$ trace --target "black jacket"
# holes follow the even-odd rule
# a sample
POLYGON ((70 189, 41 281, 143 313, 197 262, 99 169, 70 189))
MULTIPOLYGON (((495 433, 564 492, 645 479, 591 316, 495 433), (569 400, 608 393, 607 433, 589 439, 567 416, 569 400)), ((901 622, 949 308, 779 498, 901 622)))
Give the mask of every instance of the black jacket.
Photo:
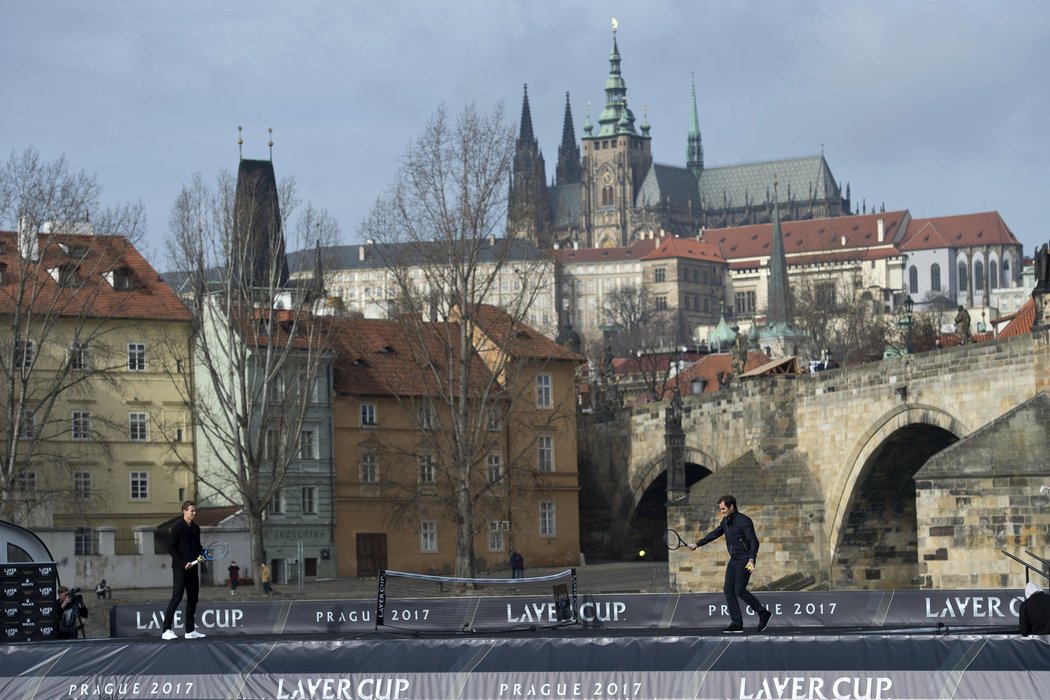
POLYGON ((172 569, 184 569, 186 564, 196 559, 203 551, 200 538, 200 527, 194 523, 187 524, 185 520, 180 518, 170 531, 168 541, 168 551, 172 559, 172 569))
POLYGON ((1033 594, 1021 603, 1019 611, 1019 625, 1020 633, 1025 636, 1050 634, 1050 593, 1040 592, 1033 594))
POLYGON ((757 561, 757 555, 759 548, 759 541, 755 532, 752 520, 741 512, 737 511, 722 519, 717 527, 697 542, 697 546, 702 546, 724 535, 726 539, 726 546, 731 558, 745 558, 757 561))

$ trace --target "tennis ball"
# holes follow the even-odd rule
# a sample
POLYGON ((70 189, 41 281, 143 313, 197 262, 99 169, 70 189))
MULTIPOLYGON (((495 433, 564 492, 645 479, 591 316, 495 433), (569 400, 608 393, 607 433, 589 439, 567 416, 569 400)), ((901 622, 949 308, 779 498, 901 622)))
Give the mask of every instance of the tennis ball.
POLYGON ((643 549, 638 552, 639 557, 644 557, 646 553, 647 552, 643 549))

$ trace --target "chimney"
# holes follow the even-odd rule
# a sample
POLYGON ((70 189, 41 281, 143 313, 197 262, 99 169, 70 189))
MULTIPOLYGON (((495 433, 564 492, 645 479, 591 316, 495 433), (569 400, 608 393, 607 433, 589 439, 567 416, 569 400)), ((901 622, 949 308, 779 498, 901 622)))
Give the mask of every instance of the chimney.
POLYGON ((877 221, 877 239, 880 243, 884 242, 885 236, 885 224, 883 218, 879 218, 877 221))
POLYGON ((366 252, 365 247, 364 245, 360 245, 359 248, 359 261, 364 261, 366 256, 366 252))
POLYGON ((37 232, 31 224, 28 216, 20 216, 18 223, 18 250, 22 258, 30 262, 36 262, 39 258, 39 248, 37 232))

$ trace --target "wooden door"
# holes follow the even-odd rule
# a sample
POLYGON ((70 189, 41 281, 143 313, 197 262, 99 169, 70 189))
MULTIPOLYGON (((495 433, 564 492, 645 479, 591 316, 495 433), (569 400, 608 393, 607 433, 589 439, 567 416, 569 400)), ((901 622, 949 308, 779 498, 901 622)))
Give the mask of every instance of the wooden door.
POLYGON ((357 561, 357 576, 376 576, 380 569, 387 569, 387 533, 359 533, 356 537, 357 561))

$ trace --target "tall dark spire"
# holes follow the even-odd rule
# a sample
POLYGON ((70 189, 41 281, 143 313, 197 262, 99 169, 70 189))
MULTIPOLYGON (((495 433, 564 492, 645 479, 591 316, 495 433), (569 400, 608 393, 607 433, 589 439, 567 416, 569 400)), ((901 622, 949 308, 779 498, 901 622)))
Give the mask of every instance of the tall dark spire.
POLYGON ((233 228, 232 262, 235 284, 246 290, 254 289, 273 290, 286 287, 289 277, 276 181, 272 161, 242 159, 239 164, 235 196, 233 228))
POLYGON ((518 141, 518 147, 536 147, 536 140, 534 136, 530 107, 528 98, 527 85, 525 85, 518 141))
POLYGON ((692 111, 690 128, 687 139, 687 166, 698 180, 701 175, 704 167, 703 158, 703 151, 699 124, 695 84, 695 77, 692 81, 692 111))
POLYGON ((779 212, 777 184, 774 180, 774 203, 772 241, 772 249, 769 262, 767 326, 780 326, 789 327, 794 326, 793 307, 788 279, 786 256, 779 212))
POLYGON ((545 163, 534 134, 526 84, 524 91, 521 121, 515 149, 512 178, 508 194, 508 234, 523 237, 543 245, 549 236, 547 229, 548 215, 545 163))
POLYGON ((558 161, 556 169, 556 184, 561 185, 566 184, 577 183, 581 182, 581 159, 580 150, 575 137, 569 95, 566 91, 566 99, 563 126, 562 140, 558 150, 558 161))

